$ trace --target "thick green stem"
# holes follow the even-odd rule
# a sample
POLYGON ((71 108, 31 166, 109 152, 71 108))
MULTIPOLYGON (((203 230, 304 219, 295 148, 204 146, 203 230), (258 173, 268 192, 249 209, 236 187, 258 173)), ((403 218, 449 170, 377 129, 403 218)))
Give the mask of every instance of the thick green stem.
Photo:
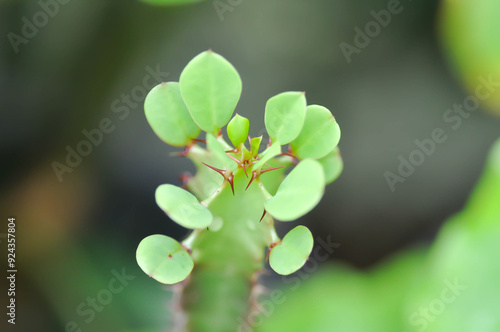
MULTIPOLYGON (((272 218, 268 217, 261 220, 266 193, 258 180, 254 181, 246 191, 245 188, 250 180, 240 167, 234 174, 234 196, 228 181, 224 182, 221 187, 209 201, 208 205, 214 217, 214 223, 209 229, 200 231, 190 240, 192 255, 195 265, 184 289, 181 302, 188 318, 186 330, 194 332, 216 331, 221 332, 229 331, 234 332, 244 323, 249 310, 249 300, 255 280, 254 276, 263 268, 266 255, 266 248, 273 240, 272 235, 274 230, 272 218)), ((246 172, 251 175, 251 168, 246 172)))

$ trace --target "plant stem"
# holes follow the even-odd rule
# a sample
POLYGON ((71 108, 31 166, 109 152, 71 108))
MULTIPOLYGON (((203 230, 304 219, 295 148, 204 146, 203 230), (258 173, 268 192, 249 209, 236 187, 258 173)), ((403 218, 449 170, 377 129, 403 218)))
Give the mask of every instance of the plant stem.
POLYGON ((186 331, 197 332, 213 331, 232 332, 237 331, 239 326, 244 325, 249 311, 250 305, 249 301, 256 274, 262 270, 266 255, 266 248, 271 242, 274 228, 272 218, 266 217, 260 222, 267 193, 262 188, 259 181, 254 181, 245 192, 245 188, 249 180, 240 168, 234 172, 234 195, 226 180, 220 191, 210 199, 208 206, 214 217, 214 222, 207 230, 203 230, 196 234, 194 239, 190 238, 192 254, 195 266, 183 290, 181 302, 187 316, 187 322, 186 331))

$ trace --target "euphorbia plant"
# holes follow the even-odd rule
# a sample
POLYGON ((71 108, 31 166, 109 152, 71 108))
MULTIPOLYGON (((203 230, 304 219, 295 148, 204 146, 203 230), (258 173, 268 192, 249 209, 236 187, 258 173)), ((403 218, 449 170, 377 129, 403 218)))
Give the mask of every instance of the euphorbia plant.
POLYGON ((225 58, 211 51, 206 51, 193 58, 181 73, 179 82, 162 83, 149 92, 144 105, 146 117, 153 130, 162 140, 171 145, 185 148, 179 154, 191 159, 198 171, 194 176, 183 176, 182 188, 169 184, 159 185, 155 194, 157 204, 173 221, 194 231, 181 243, 166 235, 151 235, 142 240, 137 249, 137 262, 144 272, 161 283, 170 284, 182 282, 181 306, 187 317, 185 331, 234 331, 249 312, 256 297, 254 291, 258 276, 268 258, 272 269, 282 275, 291 274, 303 266, 312 250, 314 238, 305 226, 297 226, 280 240, 274 228, 274 219, 286 222, 299 218, 309 212, 321 200, 325 185, 335 180, 342 170, 342 161, 337 147, 340 137, 340 128, 328 108, 316 105, 307 106, 304 92, 285 92, 268 99, 265 109, 265 124, 270 140, 262 143, 262 136, 249 138, 249 120, 237 114, 231 119, 241 94, 242 84, 238 72, 225 58), (225 139, 221 129, 226 126, 230 144, 225 139), (198 138, 201 131, 207 132, 205 139, 198 138))

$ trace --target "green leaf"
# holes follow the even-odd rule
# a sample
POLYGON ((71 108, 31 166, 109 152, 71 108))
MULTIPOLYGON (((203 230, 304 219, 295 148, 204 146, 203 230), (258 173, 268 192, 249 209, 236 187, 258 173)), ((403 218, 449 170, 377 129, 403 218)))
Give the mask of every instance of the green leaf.
MULTIPOLYGON (((496 264, 500 259, 500 207, 498 200, 500 196, 500 140, 497 140, 490 154, 484 172, 464 210, 454 216, 444 225, 431 249, 408 251, 368 271, 360 272, 336 263, 333 267, 323 266, 309 278, 303 278, 300 287, 291 287, 284 295, 288 301, 278 306, 269 319, 264 318, 263 323, 255 327, 256 332, 281 331, 293 332, 312 331, 368 331, 373 332, 400 331, 414 332, 419 331, 433 332, 452 331, 456 332, 475 331, 499 331, 500 323, 500 289, 497 284, 500 279, 500 265, 496 264), (352 299, 346 303, 345 297, 352 299)), ((310 260, 317 263, 325 259, 315 251, 310 260)))
POLYGON ((274 142, 269 148, 262 152, 260 159, 254 166, 252 169, 257 170, 261 169, 264 164, 271 159, 277 155, 281 153, 281 146, 279 142, 274 142))
POLYGON ((282 275, 288 275, 300 269, 306 262, 313 248, 313 238, 311 233, 307 227, 303 226, 297 226, 288 233, 285 236, 282 241, 273 248, 272 248, 269 259, 269 263, 273 270, 282 275))
POLYGON ((185 146, 190 144, 192 140, 198 136, 200 132, 200 128, 194 122, 180 94, 179 83, 175 82, 169 82, 167 83, 162 83, 153 88, 148 94, 145 100, 144 108, 146 117, 148 122, 157 136, 167 143, 174 146, 185 146))
MULTIPOLYGON (((285 283, 283 293, 284 303, 279 302, 272 314, 263 318, 263 322, 254 328, 255 332, 274 332, 278 331, 295 332, 313 331, 322 332, 366 331, 371 332, 414 332, 422 330, 420 325, 414 324, 408 329, 403 327, 405 323, 414 323, 409 318, 413 312, 418 312, 420 307, 408 307, 407 301, 409 291, 416 281, 426 282, 422 269, 425 256, 423 251, 414 251, 399 255, 368 271, 359 271, 344 264, 323 262, 326 258, 322 251, 318 252, 314 250, 309 259, 310 263, 297 276, 289 279, 295 282, 285 283), (411 310, 408 314, 403 310, 411 310)), ((428 299, 427 305, 442 293, 438 293, 428 299)), ((273 301, 273 297, 269 296, 262 301, 273 301)), ((458 332, 458 329, 440 330, 458 332)), ((441 316, 434 316, 436 321, 441 319, 441 316)), ((429 321, 429 327, 434 323, 429 321)), ((445 312, 449 310, 447 306, 445 312)))
POLYGON ((250 144, 251 148, 251 152, 253 157, 257 156, 259 152, 260 145, 262 140, 262 136, 257 137, 251 138, 250 144))
POLYGON ((227 129, 228 136, 234 147, 238 148, 242 142, 243 144, 247 140, 248 136, 249 128, 249 121, 247 118, 243 117, 238 114, 236 114, 233 118, 228 124, 227 129))
POLYGON ((284 92, 269 99, 266 104, 265 111, 265 127, 273 141, 278 141, 283 145, 288 144, 298 136, 303 126, 306 112, 306 100, 304 92, 284 92))
MULTIPOLYGON (((500 139, 493 146, 488 158, 481 177, 463 211, 453 216, 445 224, 427 255, 428 259, 424 268, 419 270, 419 277, 407 299, 405 316, 421 310, 419 308, 433 308, 432 302, 437 298, 445 304, 445 309, 434 322, 428 324, 426 331, 432 332, 449 331, 499 331, 500 325, 500 288, 498 284, 500 277, 500 265, 494 262, 500 261, 500 206, 499 202, 500 192, 500 139), (448 301, 449 297, 441 294, 445 293, 452 294, 452 302, 448 301)), ((418 330, 407 324, 407 331, 416 331, 418 330)))
POLYGON ((212 134, 217 135, 220 128, 226 125, 230 119, 233 113, 242 92, 242 83, 238 73, 234 67, 224 58, 218 54, 210 50, 200 54, 189 62, 180 75, 180 88, 182 96, 192 117, 201 129, 212 134))
POLYGON ((285 173, 288 169, 290 167, 294 165, 290 157, 286 156, 283 157, 270 159, 267 163, 270 168, 282 167, 271 172, 267 172, 260 175, 260 180, 269 194, 275 195, 280 185, 285 177, 285 173))
POLYGON ((325 107, 317 105, 311 105, 306 108, 306 115, 303 127, 298 137, 290 143, 293 153, 301 159, 310 158, 316 159, 324 157, 336 147, 340 139, 341 134, 339 126, 330 111, 325 107))
POLYGON ((500 192, 500 139, 497 139, 490 151, 485 168, 479 182, 476 187, 464 212, 464 214, 470 215, 467 222, 470 227, 483 227, 487 233, 487 227, 494 227, 500 233, 500 206, 499 202, 500 192))
POLYGON ((183 189, 170 184, 159 185, 155 193, 156 201, 158 205, 171 219, 183 227, 191 229, 208 227, 212 221, 212 214, 206 207, 202 205, 194 195, 183 189))
POLYGON ((321 199, 324 192, 324 187, 325 179, 324 172, 321 165, 318 161, 311 159, 305 159, 298 164, 283 181, 278 189, 276 195, 268 199, 265 203, 265 208, 268 213, 275 218, 282 221, 289 221, 294 220, 304 215, 313 209, 321 199))
POLYGON ((189 275, 193 268, 194 264, 192 259, 188 252, 175 240, 167 236, 156 234, 147 237, 141 241, 137 249, 136 256, 138 264, 143 271, 151 277, 160 282, 166 284, 174 284, 183 280, 189 275))
POLYGON ((338 147, 335 147, 335 149, 327 155, 317 161, 323 166, 325 174, 325 183, 330 184, 338 178, 342 172, 343 168, 343 161, 338 147))
POLYGON ((500 12, 500 0, 463 0, 459 1, 453 0, 443 0, 440 12, 440 37, 444 54, 448 56, 451 66, 465 83, 470 95, 481 98, 481 109, 488 109, 498 115, 500 114, 500 90, 497 84, 500 73, 500 40, 499 36, 500 26, 500 20, 498 16, 500 12))

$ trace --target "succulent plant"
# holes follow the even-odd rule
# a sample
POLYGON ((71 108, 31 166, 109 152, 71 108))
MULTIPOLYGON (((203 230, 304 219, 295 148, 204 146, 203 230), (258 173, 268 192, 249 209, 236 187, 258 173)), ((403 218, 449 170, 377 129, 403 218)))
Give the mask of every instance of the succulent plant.
POLYGON ((144 108, 147 120, 158 137, 170 145, 185 148, 179 154, 192 160, 197 169, 195 176, 184 176, 182 188, 169 184, 159 185, 155 194, 157 204, 174 222, 194 231, 181 243, 165 235, 151 235, 142 240, 137 249, 137 261, 142 270, 151 277, 164 284, 182 283, 181 305, 187 317, 186 331, 236 331, 240 321, 251 311, 254 286, 267 258, 272 269, 282 275, 291 274, 302 267, 313 249, 313 236, 305 226, 297 226, 280 240, 274 226, 274 219, 285 222, 295 220, 312 210, 322 198, 325 185, 334 181, 342 171, 343 165, 337 145, 340 138, 340 129, 328 108, 316 105, 307 106, 305 94, 301 92, 285 92, 268 99, 265 109, 265 125, 270 141, 262 144, 263 136, 249 138, 249 120, 239 114, 233 115, 242 91, 242 82, 236 69, 222 56, 210 50, 200 54, 190 61, 181 73, 179 82, 162 83, 152 89, 146 97, 144 108), (225 139, 221 129, 226 125, 229 143, 225 139), (201 131, 207 132, 205 139, 198 139, 201 131))

